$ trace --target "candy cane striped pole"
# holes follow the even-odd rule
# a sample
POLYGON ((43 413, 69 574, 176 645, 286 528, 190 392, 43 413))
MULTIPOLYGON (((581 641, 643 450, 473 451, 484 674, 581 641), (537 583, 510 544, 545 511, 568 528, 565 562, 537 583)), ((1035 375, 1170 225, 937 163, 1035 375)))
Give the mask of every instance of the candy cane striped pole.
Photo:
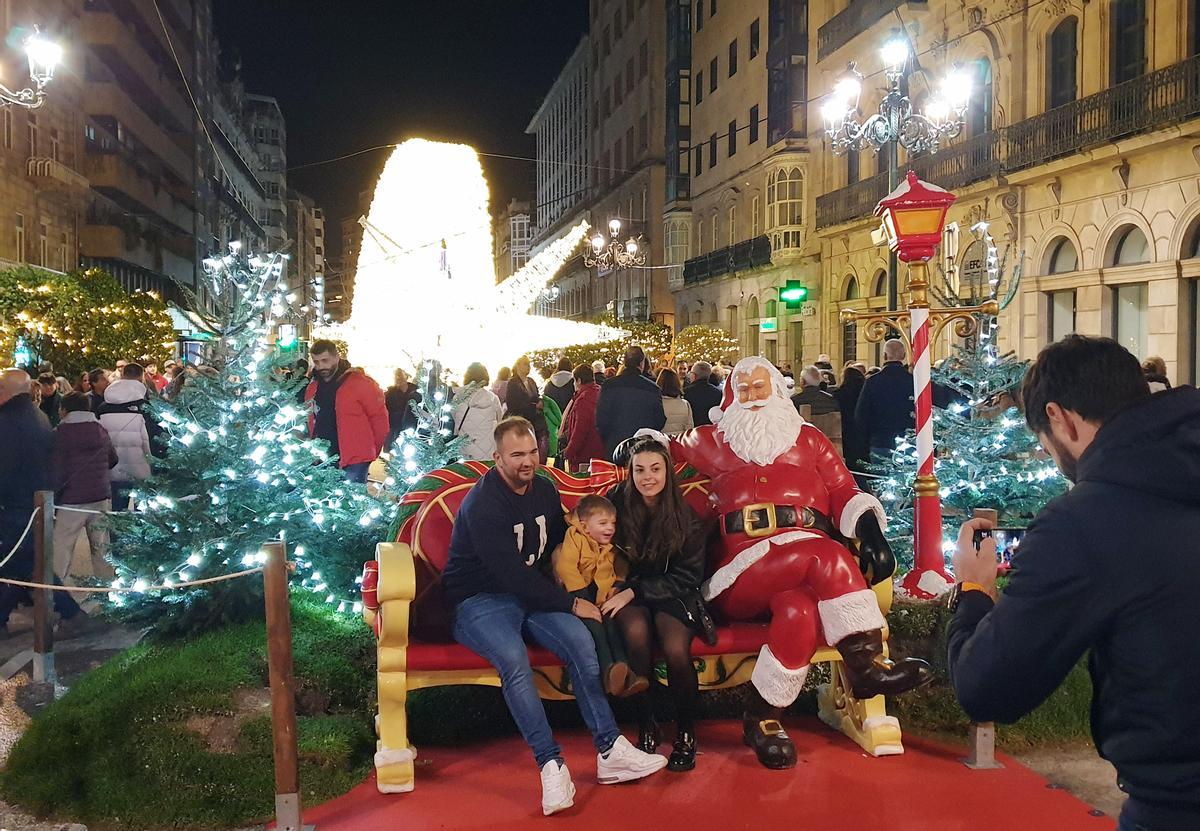
MULTIPOLYGON (((919 466, 915 484, 914 537, 914 568, 904 577, 903 586, 909 594, 926 598, 940 595, 953 582, 946 572, 942 544, 942 523, 940 499, 940 485, 934 473, 934 452, 931 371, 931 335, 928 303, 916 301, 909 305, 912 340, 916 442, 919 466)), ((913 260, 910 264, 910 286, 924 284, 927 279, 927 263, 913 260)))

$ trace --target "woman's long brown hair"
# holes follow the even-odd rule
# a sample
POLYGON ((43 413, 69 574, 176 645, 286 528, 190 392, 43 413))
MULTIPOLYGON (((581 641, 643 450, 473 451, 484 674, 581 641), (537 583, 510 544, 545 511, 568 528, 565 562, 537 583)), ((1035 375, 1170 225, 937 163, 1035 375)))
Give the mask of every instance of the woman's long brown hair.
POLYGON ((684 499, 676 481, 674 465, 666 448, 655 439, 645 438, 633 443, 629 454, 627 486, 618 506, 618 534, 629 560, 642 566, 661 567, 669 557, 681 551, 694 518, 692 510, 684 499), (634 463, 638 454, 656 453, 661 459, 666 471, 666 480, 655 509, 651 511, 633 480, 634 463))

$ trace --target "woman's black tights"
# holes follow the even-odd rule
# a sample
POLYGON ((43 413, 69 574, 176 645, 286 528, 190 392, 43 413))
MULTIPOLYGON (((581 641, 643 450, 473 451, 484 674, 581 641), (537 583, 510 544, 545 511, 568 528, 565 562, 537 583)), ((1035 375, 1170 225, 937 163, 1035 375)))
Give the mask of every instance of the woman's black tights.
MULTIPOLYGON (((652 651, 656 639, 666 662, 669 688, 677 713, 677 725, 680 730, 693 730, 698 694, 698 681, 690 650, 694 633, 691 628, 670 614, 660 611, 652 613, 648 607, 631 603, 618 613, 617 621, 622 631, 631 669, 657 686, 652 671, 652 651)), ((649 693, 638 697, 639 715, 643 723, 649 722, 652 712, 649 693)))

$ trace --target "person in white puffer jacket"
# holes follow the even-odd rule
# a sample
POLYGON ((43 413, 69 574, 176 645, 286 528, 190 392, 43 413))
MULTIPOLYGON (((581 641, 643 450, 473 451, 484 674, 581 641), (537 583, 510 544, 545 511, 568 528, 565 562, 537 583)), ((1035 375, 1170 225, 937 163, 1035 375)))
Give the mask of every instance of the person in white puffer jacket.
POLYGON ((472 363, 467 369, 463 380, 464 386, 474 383, 478 387, 467 400, 459 404, 454 413, 454 434, 468 439, 462 450, 464 460, 491 461, 495 446, 493 434, 495 426, 503 414, 503 406, 499 398, 488 388, 489 374, 481 363, 472 363))
POLYGON ((150 443, 143 412, 146 405, 147 389, 143 381, 123 378, 110 384, 104 392, 104 403, 100 410, 100 423, 107 431, 118 457, 118 464, 111 469, 112 499, 113 510, 123 510, 128 504, 130 490, 136 483, 149 477, 151 471, 149 463, 150 443))

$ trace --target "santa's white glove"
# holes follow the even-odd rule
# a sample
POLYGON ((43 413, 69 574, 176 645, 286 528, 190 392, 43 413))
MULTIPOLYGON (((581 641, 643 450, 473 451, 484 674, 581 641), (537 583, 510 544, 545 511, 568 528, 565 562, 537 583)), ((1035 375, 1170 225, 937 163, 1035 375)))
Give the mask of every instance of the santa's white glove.
POLYGON ((634 434, 633 438, 636 439, 644 437, 648 437, 653 439, 669 449, 670 447, 670 438, 663 432, 649 428, 641 428, 634 434))

